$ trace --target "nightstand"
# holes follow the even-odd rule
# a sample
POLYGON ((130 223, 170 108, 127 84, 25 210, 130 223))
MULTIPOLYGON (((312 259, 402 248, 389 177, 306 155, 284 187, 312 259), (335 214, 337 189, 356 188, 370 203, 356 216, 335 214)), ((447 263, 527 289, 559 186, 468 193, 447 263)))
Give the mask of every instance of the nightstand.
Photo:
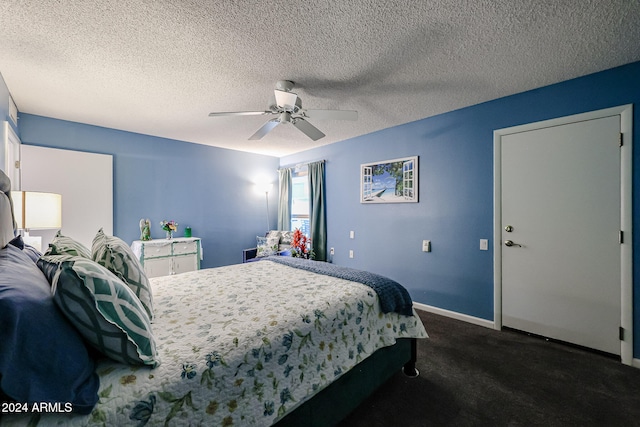
POLYGON ((201 239, 196 237, 189 238, 155 239, 147 241, 143 241, 137 240, 132 243, 131 247, 143 266, 147 277, 154 277, 170 275, 192 271, 200 269, 200 263, 202 256, 201 239))

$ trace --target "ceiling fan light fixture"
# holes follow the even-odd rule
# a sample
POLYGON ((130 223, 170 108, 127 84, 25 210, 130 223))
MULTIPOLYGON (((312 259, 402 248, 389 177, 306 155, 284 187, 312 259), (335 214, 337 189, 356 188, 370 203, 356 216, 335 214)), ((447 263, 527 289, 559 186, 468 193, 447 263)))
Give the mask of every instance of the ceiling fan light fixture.
POLYGON ((293 112, 296 108, 296 102, 298 98, 296 93, 291 92, 287 92, 279 90, 275 90, 274 93, 275 93, 276 103, 278 107, 286 111, 293 112))

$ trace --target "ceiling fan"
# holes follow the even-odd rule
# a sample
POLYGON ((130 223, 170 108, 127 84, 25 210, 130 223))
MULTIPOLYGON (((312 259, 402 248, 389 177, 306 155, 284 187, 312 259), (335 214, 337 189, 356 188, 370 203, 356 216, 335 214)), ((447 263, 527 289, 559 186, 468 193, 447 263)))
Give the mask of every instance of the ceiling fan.
POLYGON ((249 140, 258 140, 262 138, 279 124, 284 124, 291 123, 311 139, 315 141, 326 135, 306 120, 310 118, 322 120, 349 120, 353 121, 357 120, 357 111, 345 110, 329 110, 303 109, 301 100, 296 93, 291 92, 294 86, 293 81, 283 80, 277 82, 275 87, 274 94, 271 98, 266 111, 220 112, 213 112, 208 115, 211 117, 256 115, 276 115, 277 117, 272 119, 267 122, 250 137, 249 140))

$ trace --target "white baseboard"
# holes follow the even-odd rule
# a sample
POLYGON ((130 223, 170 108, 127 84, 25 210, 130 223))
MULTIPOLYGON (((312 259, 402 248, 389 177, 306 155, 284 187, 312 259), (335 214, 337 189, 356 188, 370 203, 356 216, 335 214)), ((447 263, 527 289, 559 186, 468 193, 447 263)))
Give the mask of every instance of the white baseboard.
POLYGON ((640 359, 634 358, 632 361, 632 367, 640 369, 640 359))
POLYGON ((488 328, 495 329, 495 325, 493 321, 488 320, 475 317, 464 314, 459 313, 420 303, 413 302, 413 306, 417 309, 452 318, 488 328))

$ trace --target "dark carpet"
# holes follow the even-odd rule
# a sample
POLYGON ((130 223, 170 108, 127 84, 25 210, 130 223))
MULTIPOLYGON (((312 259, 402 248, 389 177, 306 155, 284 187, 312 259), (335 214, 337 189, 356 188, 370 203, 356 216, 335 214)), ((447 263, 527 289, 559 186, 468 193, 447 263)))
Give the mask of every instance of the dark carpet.
POLYGON ((509 330, 498 331, 422 311, 418 311, 431 338, 418 341, 418 360, 419 378, 411 379, 397 373, 341 423, 339 427, 452 426, 640 426, 640 369, 622 365, 620 359, 509 330))

